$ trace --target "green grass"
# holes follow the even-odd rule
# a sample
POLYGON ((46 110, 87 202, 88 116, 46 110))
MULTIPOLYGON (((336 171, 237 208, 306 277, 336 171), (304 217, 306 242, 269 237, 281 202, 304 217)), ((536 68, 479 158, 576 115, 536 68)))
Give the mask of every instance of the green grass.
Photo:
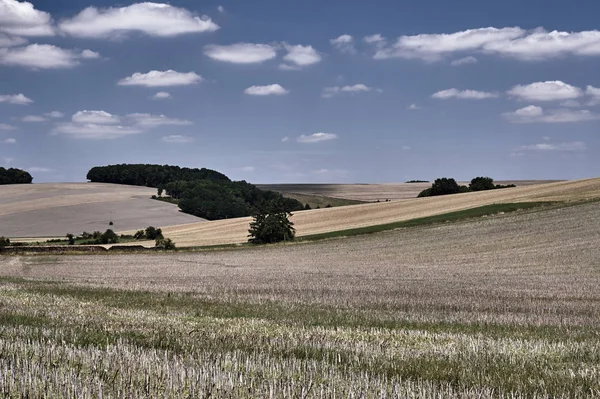
POLYGON ((542 207, 555 206, 560 205, 560 203, 552 202, 525 202, 523 203, 515 203, 495 204, 478 207, 465 210, 442 214, 428 217, 412 219, 398 222, 330 232, 326 233, 303 236, 296 239, 300 241, 308 241, 351 236, 370 234, 401 228, 405 228, 430 225, 450 222, 454 222, 502 213, 509 213, 524 210, 528 210, 542 207))

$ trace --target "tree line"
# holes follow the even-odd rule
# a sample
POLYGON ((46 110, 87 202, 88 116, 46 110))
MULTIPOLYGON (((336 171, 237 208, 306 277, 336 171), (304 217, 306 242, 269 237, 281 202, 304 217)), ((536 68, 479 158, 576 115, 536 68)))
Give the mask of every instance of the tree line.
POLYGON ((20 169, 13 168, 5 169, 4 167, 0 167, 0 185, 15 184, 27 184, 32 183, 33 178, 28 172, 20 169))
POLYGON ((516 187, 514 184, 506 185, 496 185, 491 177, 474 177, 468 186, 460 185, 452 178, 439 178, 435 180, 431 187, 420 192, 418 197, 424 197, 444 195, 468 192, 483 191, 497 189, 516 187))
POLYGON ((225 174, 209 169, 192 169, 166 165, 121 164, 92 168, 87 175, 87 179, 93 182, 109 183, 157 187, 158 199, 164 199, 161 195, 166 194, 170 201, 174 200, 182 211, 205 219, 212 220, 249 216, 257 213, 270 202, 277 201, 282 203, 285 211, 290 212, 304 209, 304 205, 295 199, 285 198, 278 192, 260 190, 255 186, 245 181, 231 181, 225 174))

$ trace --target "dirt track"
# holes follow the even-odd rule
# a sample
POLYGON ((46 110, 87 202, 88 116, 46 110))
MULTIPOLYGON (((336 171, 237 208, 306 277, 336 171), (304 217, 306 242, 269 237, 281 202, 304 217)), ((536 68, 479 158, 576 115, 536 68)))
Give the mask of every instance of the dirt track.
MULTIPOLYGON (((299 236, 308 235, 388 223, 429 216, 472 208, 495 203, 550 201, 563 201, 600 198, 600 178, 551 183, 483 192, 470 193, 439 197, 409 199, 390 202, 374 203, 344 207, 297 212, 292 218, 299 236)), ((172 239, 180 246, 193 246, 246 243, 250 218, 235 219, 168 227, 162 230, 166 236, 172 239)))

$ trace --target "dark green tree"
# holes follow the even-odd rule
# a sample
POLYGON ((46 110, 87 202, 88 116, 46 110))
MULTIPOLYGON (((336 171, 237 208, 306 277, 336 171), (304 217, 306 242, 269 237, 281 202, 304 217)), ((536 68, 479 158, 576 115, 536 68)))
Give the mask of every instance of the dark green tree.
POLYGON ((152 226, 150 226, 146 228, 145 233, 145 238, 149 239, 150 240, 155 240, 163 237, 162 235, 162 231, 159 227, 158 229, 152 226))
POLYGON ((250 237, 248 241, 254 244, 261 244, 274 243, 284 241, 292 241, 295 236, 295 229, 289 218, 292 214, 286 210, 281 201, 274 201, 262 206, 261 210, 255 214, 253 222, 250 223, 249 236, 250 237))
POLYGON ((118 235, 113 231, 113 230, 110 229, 106 230, 106 232, 101 235, 100 239, 100 243, 103 244, 107 244, 118 243, 119 239, 118 235))
POLYGON ((0 249, 4 248, 5 247, 10 245, 10 239, 3 236, 1 236, 0 239, 0 249))
POLYGON ((73 234, 69 233, 66 236, 66 237, 68 240, 68 245, 74 245, 75 243, 75 239, 73 234))
POLYGON ((488 177, 476 177, 471 180, 469 187, 471 191, 478 191, 491 190, 496 188, 496 187, 492 178, 488 177))

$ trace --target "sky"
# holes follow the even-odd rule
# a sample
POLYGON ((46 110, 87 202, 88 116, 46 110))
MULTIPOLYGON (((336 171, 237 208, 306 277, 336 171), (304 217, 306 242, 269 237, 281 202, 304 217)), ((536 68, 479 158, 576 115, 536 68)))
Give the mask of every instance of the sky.
POLYGON ((177 0, 166 3, 72 0, 0 1, 0 166, 27 169, 37 182, 83 182, 90 167, 120 163, 150 163, 216 169, 233 179, 259 183, 386 183, 451 176, 462 181, 483 175, 499 180, 528 179, 573 179, 600 176, 600 33, 597 16, 600 9, 598 1, 508 0, 501 2, 429 0, 379 0, 375 1, 301 0, 207 1, 177 0))

